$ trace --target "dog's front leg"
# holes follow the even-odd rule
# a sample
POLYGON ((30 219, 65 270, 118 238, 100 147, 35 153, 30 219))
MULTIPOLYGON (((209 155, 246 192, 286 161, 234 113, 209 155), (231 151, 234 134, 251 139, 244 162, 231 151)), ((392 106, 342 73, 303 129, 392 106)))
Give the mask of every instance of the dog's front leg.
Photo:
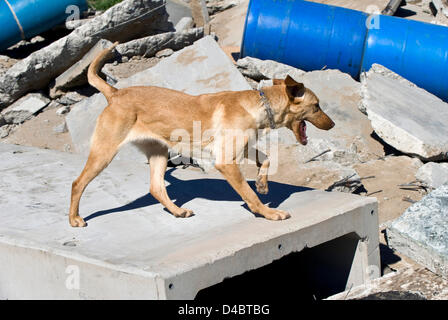
POLYGON ((270 220, 283 220, 289 218, 290 216, 287 212, 280 210, 270 208, 265 205, 260 201, 255 192, 251 189, 249 185, 242 175, 237 163, 231 164, 216 164, 215 166, 217 170, 221 172, 228 182, 241 197, 246 203, 252 212, 257 213, 261 215, 270 220))
POLYGON ((269 190, 268 187, 268 172, 270 164, 270 161, 266 154, 253 147, 248 147, 246 144, 245 152, 245 156, 249 159, 255 162, 258 168, 258 172, 256 180, 256 184, 257 192, 261 194, 267 194, 269 190))

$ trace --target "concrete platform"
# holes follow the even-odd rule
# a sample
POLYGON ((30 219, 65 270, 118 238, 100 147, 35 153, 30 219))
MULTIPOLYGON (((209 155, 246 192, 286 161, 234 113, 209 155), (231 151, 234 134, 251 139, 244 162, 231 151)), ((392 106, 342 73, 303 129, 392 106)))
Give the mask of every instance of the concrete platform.
MULTIPOLYGON (((166 176, 168 192, 176 203, 194 210, 195 215, 187 219, 176 219, 148 194, 149 184, 149 168, 144 164, 115 161, 88 187, 82 200, 80 214, 87 219, 88 227, 80 229, 71 228, 68 223, 68 212, 71 181, 77 177, 85 162, 83 156, 14 145, 0 144, 0 222, 0 299, 193 299, 198 291, 218 283, 222 280, 268 264, 292 252, 314 247, 349 234, 356 235, 355 246, 337 245, 327 257, 338 266, 344 260, 349 266, 345 280, 346 288, 362 284, 379 276, 378 216, 376 199, 335 192, 323 192, 270 181, 270 194, 261 197, 262 201, 290 212, 291 218, 280 223, 253 216, 246 208, 243 202, 220 175, 212 173, 206 175, 192 170, 170 170, 166 176)), ((339 273, 336 269, 326 276, 336 277, 339 273)))

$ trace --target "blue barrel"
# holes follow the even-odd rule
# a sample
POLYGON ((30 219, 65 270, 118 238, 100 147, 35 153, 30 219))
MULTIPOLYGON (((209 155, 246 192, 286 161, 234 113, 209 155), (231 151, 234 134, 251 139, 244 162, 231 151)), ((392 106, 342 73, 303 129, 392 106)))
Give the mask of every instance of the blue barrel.
POLYGON ((369 70, 373 63, 378 63, 384 66, 444 100, 448 101, 448 28, 442 26, 394 17, 386 16, 380 16, 377 28, 371 28, 368 33, 362 66, 362 70, 369 70))
POLYGON ((359 79, 360 72, 369 70, 373 63, 381 64, 421 87, 443 99, 448 102, 448 27, 382 15, 375 17, 375 21, 367 20, 369 16, 363 12, 322 4, 298 0, 251 0, 249 5, 241 50, 241 57, 250 56, 261 59, 269 59, 288 64, 306 71, 318 70, 323 68, 338 69, 351 75, 355 79, 359 79))
POLYGON ((86 0, 0 0, 0 20, 2 25, 0 29, 0 50, 3 50, 23 39, 29 39, 65 21, 73 12, 66 13, 67 8, 72 5, 77 6, 81 12, 87 10, 87 4, 86 0))
POLYGON ((323 4, 303 1, 279 0, 251 0, 249 4, 240 56, 250 56, 262 59, 269 59, 291 65, 306 71, 317 70, 325 67, 331 69, 338 69, 351 75, 355 78, 359 76, 365 39, 367 34, 366 21, 368 15, 361 12, 323 4))

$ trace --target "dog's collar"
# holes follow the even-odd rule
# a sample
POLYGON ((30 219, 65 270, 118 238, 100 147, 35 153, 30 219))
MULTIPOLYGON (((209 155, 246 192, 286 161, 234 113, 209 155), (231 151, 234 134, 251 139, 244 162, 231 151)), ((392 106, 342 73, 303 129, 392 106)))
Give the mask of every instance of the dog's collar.
POLYGON ((268 117, 269 123, 271 129, 275 129, 276 127, 275 121, 274 118, 274 113, 271 107, 271 105, 264 92, 263 93, 262 89, 258 90, 259 93, 264 107, 268 117))

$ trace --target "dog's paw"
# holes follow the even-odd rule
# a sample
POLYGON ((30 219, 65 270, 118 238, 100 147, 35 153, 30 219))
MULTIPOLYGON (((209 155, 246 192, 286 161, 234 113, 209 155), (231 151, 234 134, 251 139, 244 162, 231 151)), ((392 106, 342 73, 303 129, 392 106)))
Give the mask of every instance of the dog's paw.
POLYGON ((258 193, 262 194, 266 194, 270 191, 269 190, 267 182, 263 176, 258 176, 256 180, 256 188, 258 193))
POLYGON ((290 218, 290 214, 288 212, 281 210, 274 210, 274 211, 264 215, 265 218, 269 220, 279 221, 280 220, 285 220, 289 218, 290 218))
POLYGON ((173 212, 173 215, 178 218, 187 218, 192 216, 193 215, 193 211, 188 209, 180 208, 179 209, 177 212, 173 212))
POLYGON ((83 219, 82 217, 78 216, 74 218, 71 218, 69 221, 71 226, 74 227, 86 227, 87 225, 87 224, 83 219))

